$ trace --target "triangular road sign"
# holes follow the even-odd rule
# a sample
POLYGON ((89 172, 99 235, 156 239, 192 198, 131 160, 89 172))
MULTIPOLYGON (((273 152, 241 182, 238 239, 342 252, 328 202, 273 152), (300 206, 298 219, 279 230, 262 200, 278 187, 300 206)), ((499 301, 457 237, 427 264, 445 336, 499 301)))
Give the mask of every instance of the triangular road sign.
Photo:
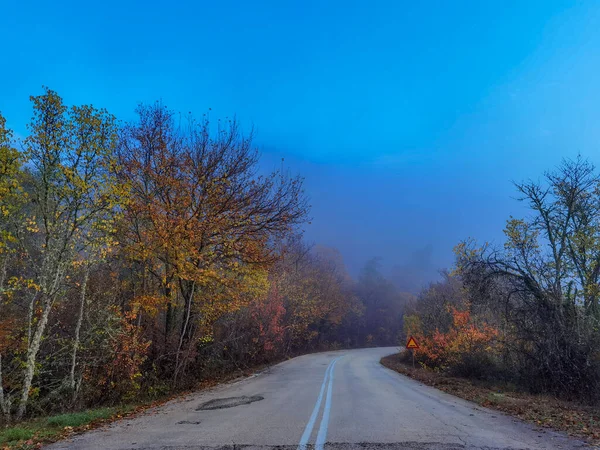
POLYGON ((406 345, 407 350, 408 349, 418 349, 419 347, 419 346, 416 341, 411 335, 406 345))

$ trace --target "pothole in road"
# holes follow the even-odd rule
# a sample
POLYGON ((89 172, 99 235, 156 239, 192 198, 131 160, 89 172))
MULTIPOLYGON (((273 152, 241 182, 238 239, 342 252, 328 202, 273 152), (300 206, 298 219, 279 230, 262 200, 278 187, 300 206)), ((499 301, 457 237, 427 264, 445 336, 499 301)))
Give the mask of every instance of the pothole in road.
POLYGON ((245 396, 224 398, 211 400, 200 405, 196 409, 197 411, 204 410, 212 410, 229 408, 252 403, 258 401, 263 400, 264 397, 258 395, 254 396, 245 396))
POLYGON ((194 425, 198 425, 202 422, 198 421, 192 421, 185 420, 177 422, 177 424, 185 424, 194 425))

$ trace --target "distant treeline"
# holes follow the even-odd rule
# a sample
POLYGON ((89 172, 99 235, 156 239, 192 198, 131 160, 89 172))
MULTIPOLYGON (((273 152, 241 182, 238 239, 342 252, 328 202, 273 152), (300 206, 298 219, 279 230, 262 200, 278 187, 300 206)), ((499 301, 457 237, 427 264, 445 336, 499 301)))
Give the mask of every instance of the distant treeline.
POLYGON ((43 413, 156 396, 194 386, 200 380, 312 350, 373 345, 396 344, 401 330, 403 307, 409 296, 400 293, 381 276, 375 260, 368 263, 357 282, 349 277, 338 254, 332 249, 312 249, 302 242, 301 229, 308 221, 309 207, 301 179, 280 171, 260 176, 259 156, 250 137, 242 134, 235 120, 210 122, 208 118, 181 117, 160 104, 139 105, 135 122, 122 124, 108 112, 90 105, 67 107, 57 93, 46 89, 42 96, 31 97, 33 113, 26 138, 16 140, 0 114, 0 406, 6 421, 43 413))
POLYGON ((520 197, 529 207, 528 217, 520 219, 510 217, 505 226, 506 241, 503 247, 497 248, 471 240, 460 243, 456 248, 456 270, 423 292, 404 318, 405 333, 416 336, 422 347, 415 353, 422 365, 458 375, 505 380, 534 392, 550 393, 560 397, 598 403, 600 397, 600 176, 592 164, 581 158, 565 161, 556 169, 545 174, 541 182, 528 182, 515 184, 520 197))

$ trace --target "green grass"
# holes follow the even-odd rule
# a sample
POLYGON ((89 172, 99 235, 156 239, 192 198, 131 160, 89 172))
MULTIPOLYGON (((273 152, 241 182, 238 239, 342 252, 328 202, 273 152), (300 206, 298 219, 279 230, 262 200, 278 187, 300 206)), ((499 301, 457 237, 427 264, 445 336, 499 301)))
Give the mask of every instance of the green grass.
POLYGON ((28 428, 20 427, 13 427, 0 431, 0 443, 10 443, 31 439, 35 434, 34 430, 28 428))
POLYGON ((74 428, 88 424, 96 420, 109 418, 116 414, 119 410, 119 408, 102 408, 98 409, 88 410, 82 412, 68 413, 50 417, 45 420, 49 426, 63 428, 69 426, 74 428))
POLYGON ((12 449, 28 449, 32 447, 23 443, 31 438, 35 441, 49 442, 54 441, 61 436, 64 432, 65 427, 77 428, 91 423, 98 420, 108 419, 119 414, 124 414, 131 411, 135 408, 132 404, 127 406, 99 408, 72 413, 68 413, 42 418, 33 419, 12 427, 0 429, 0 445, 5 445, 12 449))

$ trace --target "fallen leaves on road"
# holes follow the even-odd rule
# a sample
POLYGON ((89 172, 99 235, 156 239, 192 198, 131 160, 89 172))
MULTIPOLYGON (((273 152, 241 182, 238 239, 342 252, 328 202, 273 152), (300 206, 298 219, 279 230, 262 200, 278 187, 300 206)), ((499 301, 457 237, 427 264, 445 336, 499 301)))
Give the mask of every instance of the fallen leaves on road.
POLYGON ((475 402, 482 406, 501 411, 517 417, 540 427, 549 428, 568 433, 573 436, 584 438, 594 445, 600 445, 600 409, 596 407, 590 407, 571 402, 565 402, 549 396, 529 394, 513 390, 508 386, 494 385, 488 382, 475 381, 463 378, 452 377, 419 367, 415 368, 402 360, 399 353, 382 358, 381 363, 391 369, 425 384, 464 399, 475 402))

